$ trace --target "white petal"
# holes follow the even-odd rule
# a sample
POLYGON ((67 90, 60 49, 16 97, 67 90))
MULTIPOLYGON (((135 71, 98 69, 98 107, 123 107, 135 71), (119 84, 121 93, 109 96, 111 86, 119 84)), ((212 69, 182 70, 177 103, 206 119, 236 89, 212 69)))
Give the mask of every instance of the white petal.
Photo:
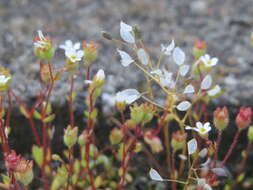
POLYGON ((77 54, 76 54, 78 58, 82 58, 84 54, 83 50, 81 50, 77 51, 77 54))
POLYGON ((206 75, 202 81, 201 84, 201 89, 206 90, 210 88, 212 84, 212 77, 210 75, 206 75))
POLYGON ((206 157, 206 156, 208 152, 207 148, 202 149, 199 153, 199 156, 202 158, 206 157))
POLYGON ((152 180, 159 181, 163 181, 163 179, 157 171, 152 168, 151 168, 149 172, 149 175, 152 180))
POLYGON ((149 57, 145 50, 143 49, 139 49, 137 52, 138 58, 143 65, 148 65, 149 61, 149 57))
POLYGON ((190 84, 191 85, 187 85, 185 88, 183 93, 185 94, 190 93, 194 93, 195 92, 194 87, 190 84))
POLYGON ((229 175, 227 171, 225 169, 221 168, 213 168, 210 170, 218 176, 223 176, 227 177, 229 175))
POLYGON ((135 101, 140 98, 141 94, 135 89, 128 89, 124 90, 120 92, 119 91, 116 95, 116 101, 124 101, 128 104, 130 104, 134 102, 135 101))
POLYGON ((186 126, 185 129, 188 130, 193 130, 195 128, 188 126, 186 126))
POLYGON ((122 39, 126 42, 131 43, 135 43, 135 39, 132 32, 133 32, 132 26, 128 25, 122 21, 121 20, 120 27, 120 35, 122 39))
POLYGON ((101 69, 97 72, 96 77, 98 80, 104 80, 105 78, 105 74, 103 69, 101 69))
POLYGON ((184 101, 180 103, 179 103, 176 108, 180 111, 185 111, 189 109, 191 105, 192 104, 188 101, 184 101))
POLYGON ((208 95, 211 96, 215 96, 221 92, 221 87, 218 85, 215 86, 215 87, 210 90, 207 91, 208 95))
POLYGON ((165 45, 161 44, 161 51, 164 52, 165 55, 171 55, 171 53, 175 46, 175 43, 173 39, 172 42, 166 47, 165 45))
POLYGON ((211 161, 211 159, 209 158, 202 164, 200 165, 203 167, 207 167, 211 161))
POLYGON ((182 65, 184 63, 185 59, 185 53, 180 49, 182 48, 176 47, 173 52, 173 59, 177 65, 182 65))
POLYGON ((181 154, 179 154, 178 157, 182 160, 187 160, 187 157, 185 155, 181 154))
POLYGON ((188 65, 182 65, 181 67, 180 65, 179 72, 181 76, 185 76, 188 72, 190 68, 190 66, 188 65))
POLYGON ((191 140, 187 142, 188 152, 189 156, 190 155, 196 152, 197 148, 197 142, 195 138, 191 139, 191 140))
POLYGON ((200 122, 196 122, 196 127, 199 129, 203 128, 203 124, 200 122))
POLYGON ((79 42, 74 44, 74 49, 78 50, 79 48, 80 50, 80 43, 79 42))
POLYGON ((121 58, 121 64, 125 67, 129 66, 130 64, 134 62, 134 61, 131 56, 127 53, 123 51, 119 50, 117 50, 121 58))

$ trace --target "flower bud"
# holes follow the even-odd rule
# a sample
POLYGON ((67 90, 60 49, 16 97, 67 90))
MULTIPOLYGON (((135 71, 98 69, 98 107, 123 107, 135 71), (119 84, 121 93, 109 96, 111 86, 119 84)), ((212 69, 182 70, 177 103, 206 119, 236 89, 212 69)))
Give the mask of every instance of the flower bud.
POLYGON ((252 113, 252 109, 250 107, 246 108, 245 107, 241 107, 239 112, 236 117, 236 124, 238 128, 239 130, 240 128, 240 130, 245 128, 249 126, 251 122, 252 113))
POLYGON ((86 139, 88 138, 88 134, 86 130, 84 130, 80 136, 78 138, 78 143, 80 146, 84 146, 86 143, 86 139))
POLYGON ((105 79, 105 75, 104 70, 100 69, 95 76, 93 80, 93 84, 97 87, 99 87, 103 86, 105 79))
POLYGON ((122 130, 117 128, 114 128, 111 132, 109 137, 111 144, 115 145, 113 144, 118 144, 122 139, 124 135, 122 130))
POLYGON ((172 134, 172 138, 171 145, 174 151, 176 152, 178 150, 183 149, 186 143, 187 133, 182 133, 181 131, 177 131, 172 134))
POLYGON ((214 114, 213 123, 214 121, 214 126, 219 130, 224 130, 228 125, 229 121, 229 117, 227 107, 222 107, 224 108, 218 108, 214 111, 213 116, 214 114))
POLYGON ((88 43, 85 41, 83 41, 83 48, 84 52, 85 62, 84 61, 85 66, 89 66, 90 65, 96 60, 97 56, 97 51, 98 45, 93 42, 93 41, 89 43, 88 43))
POLYGON ((153 153, 158 153, 162 151, 163 149, 162 143, 159 137, 158 136, 154 136, 153 134, 153 130, 147 130, 144 135, 144 139, 145 141, 150 147, 153 153))
POLYGON ((139 107, 137 104, 135 104, 130 108, 131 114, 130 112, 131 120, 133 120, 137 126, 138 125, 142 122, 142 121, 144 117, 144 113, 140 105, 139 107))
POLYGON ((193 55, 196 60, 198 59, 206 53, 206 46, 207 48, 206 43, 205 41, 197 40, 196 40, 194 44, 193 51, 193 55))
POLYGON ((73 147, 77 141, 78 129, 78 127, 74 127, 72 128, 69 124, 67 128, 67 129, 64 130, 64 143, 69 149, 73 147))
POLYGON ((11 82, 11 75, 8 70, 2 67, 0 67, 0 93, 2 92, 6 92, 8 89, 11 82))
POLYGON ((250 142, 251 141, 252 143, 253 140, 253 125, 249 127, 247 135, 250 142))
POLYGON ((55 47, 54 49, 52 42, 49 38, 50 37, 45 37, 41 31, 38 31, 38 37, 37 35, 34 39, 34 52, 36 56, 40 59, 52 59, 54 55, 55 51, 55 47))

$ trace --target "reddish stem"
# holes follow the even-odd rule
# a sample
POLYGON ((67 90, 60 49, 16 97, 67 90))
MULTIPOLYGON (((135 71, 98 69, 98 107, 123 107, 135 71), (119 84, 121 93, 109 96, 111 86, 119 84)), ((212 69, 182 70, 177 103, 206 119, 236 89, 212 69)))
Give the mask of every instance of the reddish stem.
POLYGON ((221 141, 222 137, 222 130, 219 130, 218 132, 218 136, 216 144, 215 160, 217 161, 218 159, 218 154, 221 141))
POLYGON ((236 145, 240 134, 240 130, 237 130, 237 131, 233 139, 233 141, 230 147, 223 160, 221 164, 223 167, 224 165, 231 155, 233 150, 234 149, 236 145))

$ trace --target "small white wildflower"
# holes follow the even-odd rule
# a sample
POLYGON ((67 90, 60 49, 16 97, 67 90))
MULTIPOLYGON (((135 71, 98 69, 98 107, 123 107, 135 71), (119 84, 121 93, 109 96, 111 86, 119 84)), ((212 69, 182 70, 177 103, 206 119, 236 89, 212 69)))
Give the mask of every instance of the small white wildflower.
POLYGON ((66 49, 65 52, 65 56, 73 63, 80 61, 81 61, 82 57, 83 57, 84 53, 82 50, 78 50, 78 51, 74 49, 66 49))
POLYGON ((187 127, 184 129, 189 130, 193 130, 197 132, 201 135, 204 135, 208 133, 211 129, 210 123, 208 122, 204 123, 204 126, 201 122, 197 122, 196 125, 196 127, 185 126, 187 127))
POLYGON ((212 89, 207 91, 208 95, 211 96, 215 96, 221 92, 221 87, 218 85, 216 85, 216 86, 212 88, 212 89))
POLYGON ((202 90, 206 90, 210 88, 212 84, 212 77, 210 75, 206 75, 202 81, 201 84, 201 88, 202 90))
POLYGON ((197 142, 195 138, 191 139, 191 140, 187 142, 188 154, 190 155, 196 152, 197 148, 197 142))
POLYGON ((183 93, 186 94, 194 93, 195 92, 194 87, 190 84, 186 86, 183 93))
POLYGON ((175 83, 173 79, 172 78, 173 73, 169 72, 164 69, 163 70, 163 74, 164 75, 160 76, 160 84, 165 87, 172 88, 176 87, 175 86, 175 83))
POLYGON ((206 54, 204 55, 199 59, 206 65, 204 66, 211 67, 215 66, 218 62, 218 58, 214 57, 215 58, 211 58, 210 55, 206 54))
POLYGON ((131 26, 127 24, 122 21, 121 20, 120 27, 120 35, 122 39, 126 42, 131 43, 135 43, 135 39, 133 34, 133 30, 132 26, 131 26))
POLYGON ((124 51, 117 49, 118 52, 121 58, 121 62, 122 66, 126 67, 130 65, 130 64, 134 62, 134 61, 130 55, 124 51))
POLYGON ((182 65, 184 63, 185 59, 185 54, 182 50, 181 48, 177 47, 173 50, 173 55, 172 53, 173 59, 177 65, 182 65))
POLYGON ((188 110, 191 106, 191 103, 188 101, 183 101, 179 103, 176 108, 180 111, 184 111, 188 110))
POLYGON ((149 175, 152 180, 159 181, 164 181, 162 177, 160 175, 155 169, 151 168, 149 172, 149 175))
POLYGON ((0 85, 5 85, 10 79, 10 77, 6 77, 5 75, 0 75, 0 85))
POLYGON ((175 43, 173 39, 172 42, 168 45, 167 46, 162 44, 161 45, 161 51, 166 55, 171 55, 172 52, 175 47, 175 43))
POLYGON ((74 43, 70 40, 66 40, 64 44, 63 44, 58 47, 65 50, 65 52, 68 50, 79 50, 81 45, 80 44, 79 42, 75 43, 74 43))
POLYGON ((122 91, 121 91, 116 94, 116 102, 127 102, 125 103, 130 104, 132 103, 141 97, 141 94, 135 89, 127 89, 122 91))
POLYGON ((149 61, 149 57, 145 50, 141 48, 141 50, 140 48, 137 52, 138 58, 143 65, 148 65, 149 61))
POLYGON ((179 73, 181 76, 185 76, 188 72, 190 68, 190 66, 188 65, 181 65, 179 68, 179 73))

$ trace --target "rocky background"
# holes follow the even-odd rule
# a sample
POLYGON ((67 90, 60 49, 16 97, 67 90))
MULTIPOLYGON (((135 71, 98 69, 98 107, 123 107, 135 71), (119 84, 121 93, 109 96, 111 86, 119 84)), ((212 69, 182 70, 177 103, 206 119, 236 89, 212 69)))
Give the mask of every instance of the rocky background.
MULTIPOLYGON (((221 59, 216 73, 219 74, 218 81, 226 91, 223 98, 219 99, 220 103, 236 106, 241 105, 253 105, 253 55, 253 49, 249 43, 253 25, 253 0, 247 0, 132 0, 10 0, 0 0, 0 64, 10 69, 13 74, 13 87, 20 96, 28 99, 37 95, 40 88, 38 77, 39 68, 32 50, 32 40, 37 30, 41 29, 52 37, 57 46, 69 38, 74 41, 93 40, 99 43, 99 58, 93 68, 94 73, 99 68, 103 68, 108 76, 105 91, 112 94, 126 87, 136 87, 143 77, 135 67, 123 68, 119 63, 116 52, 116 47, 101 37, 101 31, 106 30, 115 36, 119 36, 119 23, 121 19, 132 25, 138 24, 142 31, 144 40, 151 51, 159 52, 161 43, 168 43, 173 37, 181 48, 186 52, 188 61, 191 61, 191 49, 196 39, 206 40, 208 47, 208 53, 221 59)), ((67 79, 63 77, 62 81, 54 91, 52 99, 54 103, 61 105, 65 102, 65 94, 70 89, 67 79)), ((59 49, 54 62, 56 67, 64 63, 64 53, 59 49)), ((84 82, 80 79, 75 87, 82 92, 84 82)))

